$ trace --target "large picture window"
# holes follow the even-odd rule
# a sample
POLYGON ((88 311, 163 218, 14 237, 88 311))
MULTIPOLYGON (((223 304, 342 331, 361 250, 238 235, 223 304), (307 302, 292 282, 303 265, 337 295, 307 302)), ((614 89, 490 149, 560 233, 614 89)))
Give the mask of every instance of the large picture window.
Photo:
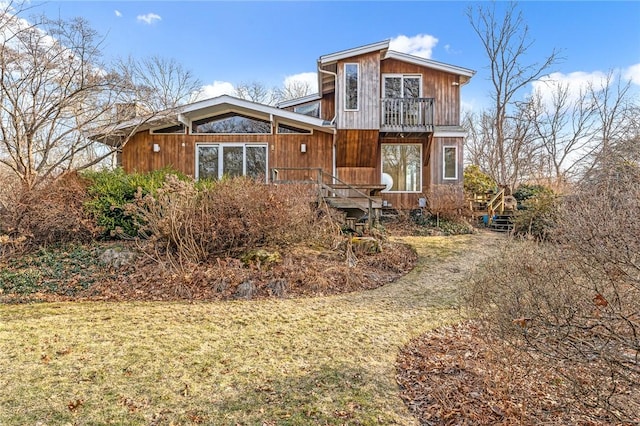
POLYGON ((383 173, 388 175, 386 179, 391 178, 392 184, 388 192, 421 192, 422 181, 422 146, 419 144, 382 144, 382 169, 383 173))
POLYGON ((443 178, 445 179, 458 180, 458 175, 457 146, 443 146, 443 178))
POLYGON ((356 63, 348 63, 344 65, 344 91, 345 95, 344 106, 344 110, 358 110, 359 72, 359 65, 356 63))
POLYGON ((198 144, 196 151, 196 179, 219 179, 225 176, 231 177, 238 176, 247 176, 257 180, 266 181, 267 177, 267 144, 198 144))

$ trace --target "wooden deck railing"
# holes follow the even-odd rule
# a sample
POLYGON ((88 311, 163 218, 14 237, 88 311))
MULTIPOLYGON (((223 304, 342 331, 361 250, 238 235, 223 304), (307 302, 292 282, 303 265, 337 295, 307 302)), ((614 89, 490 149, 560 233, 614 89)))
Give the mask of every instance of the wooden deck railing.
POLYGON ((505 189, 503 188, 498 192, 487 202, 488 224, 492 224, 493 218, 496 214, 503 214, 505 209, 505 189))
POLYGON ((384 131, 432 131, 434 122, 434 98, 381 98, 381 123, 380 128, 384 131))
POLYGON ((318 195, 319 201, 324 200, 327 196, 341 198, 347 200, 353 198, 343 194, 343 191, 355 192, 359 198, 363 198, 367 200, 368 225, 370 229, 373 225, 373 220, 374 216, 373 205, 376 201, 370 194, 363 192, 363 189, 371 187, 381 188, 385 185, 354 185, 343 181, 320 168, 271 168, 271 183, 291 183, 312 184, 317 185, 318 195), (293 173, 294 179, 282 179, 287 172, 293 173), (302 175, 305 179, 295 179, 302 175))

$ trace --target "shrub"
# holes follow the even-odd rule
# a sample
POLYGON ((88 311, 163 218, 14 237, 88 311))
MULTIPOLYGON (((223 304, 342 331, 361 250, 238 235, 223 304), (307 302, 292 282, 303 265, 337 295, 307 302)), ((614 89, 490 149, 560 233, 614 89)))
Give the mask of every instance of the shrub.
POLYGON ((514 235, 528 236, 540 240, 551 238, 558 216, 559 203, 557 195, 549 188, 542 185, 528 185, 524 184, 519 186, 513 195, 518 202, 518 209, 513 219, 514 227, 513 231, 514 235))
POLYGON ((467 208, 464 199, 464 194, 461 188, 456 185, 434 185, 430 191, 426 194, 428 209, 431 214, 439 219, 455 220, 464 216, 467 208))
POLYGON ((21 241, 24 248, 32 248, 54 243, 83 242, 91 240, 97 233, 95 223, 86 212, 83 207, 87 197, 87 190, 88 182, 76 173, 67 173, 46 184, 34 189, 21 189, 12 194, 10 200, 0 212, 0 230, 10 237, 12 241, 21 241))
POLYGON ((144 196, 139 191, 136 203, 129 205, 129 209, 139 220, 141 235, 148 239, 147 249, 181 265, 203 261, 218 256, 237 256, 260 247, 276 248, 307 241, 324 243, 335 234, 336 227, 321 218, 315 204, 316 195, 308 185, 270 185, 243 178, 226 179, 206 185, 197 185, 192 181, 182 181, 173 176, 168 176, 166 182, 156 193, 144 196))
POLYGON ((553 243, 515 242, 505 250, 503 257, 488 264, 483 272, 473 277, 469 299, 492 333, 525 352, 534 353, 542 363, 552 364, 574 389, 574 398, 567 403, 579 410, 595 407, 608 413, 617 422, 636 421, 640 408, 640 242, 640 173, 629 173, 612 181, 608 179, 590 186, 588 190, 564 199, 560 206, 553 243))
POLYGON ((465 193, 470 195, 477 194, 482 194, 496 190, 497 186, 496 182, 491 177, 484 173, 482 171, 478 165, 469 165, 464 170, 464 189, 465 193))
POLYGON ((139 190, 142 195, 153 194, 164 182, 168 174, 179 175, 182 180, 187 178, 175 171, 167 168, 145 173, 134 173, 128 174, 119 168, 114 170, 92 171, 84 172, 83 176, 91 182, 88 188, 89 198, 85 204, 86 208, 95 219, 97 225, 102 228, 102 236, 106 238, 121 237, 135 237, 139 233, 135 218, 125 211, 125 205, 134 201, 139 190))

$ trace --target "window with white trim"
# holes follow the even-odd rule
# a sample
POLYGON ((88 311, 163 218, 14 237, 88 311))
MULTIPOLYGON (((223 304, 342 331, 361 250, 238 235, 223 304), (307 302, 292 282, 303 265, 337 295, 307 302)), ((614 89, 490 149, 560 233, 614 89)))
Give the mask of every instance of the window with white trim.
POLYGON ((422 186, 422 144, 382 144, 382 172, 387 175, 388 180, 390 176, 392 182, 391 187, 387 192, 421 192, 422 186))
POLYGON ((313 117, 320 118, 320 111, 321 105, 319 101, 315 102, 296 106, 293 109, 294 112, 313 117))
POLYGON ((199 119, 192 122, 192 134, 214 133, 229 134, 249 134, 253 133, 264 134, 271 134, 271 123, 268 121, 232 112, 216 116, 199 119))
POLYGON ((247 176, 257 180, 263 181, 267 181, 267 144, 210 144, 200 143, 196 145, 196 179, 219 179, 225 176, 231 177, 238 176, 247 176))
POLYGON ((345 111, 355 111, 359 109, 359 64, 355 63, 346 63, 344 66, 344 107, 345 111))
POLYGON ((443 146, 443 179, 450 180, 458 180, 458 146, 443 146))

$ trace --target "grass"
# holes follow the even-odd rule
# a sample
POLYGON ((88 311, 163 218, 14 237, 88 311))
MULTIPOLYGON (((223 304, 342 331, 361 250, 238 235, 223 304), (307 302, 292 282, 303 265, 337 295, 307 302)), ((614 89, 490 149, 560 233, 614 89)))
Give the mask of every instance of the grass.
POLYGON ((415 420, 400 400, 394 372, 398 349, 410 339, 433 328, 457 320, 459 314, 454 299, 430 288, 429 271, 448 265, 446 260, 472 245, 475 236, 412 238, 421 257, 415 270, 399 281, 373 291, 318 298, 200 303, 52 303, 0 306, 0 424, 125 424, 129 425, 178 424, 255 425, 361 424, 415 424, 415 420))

